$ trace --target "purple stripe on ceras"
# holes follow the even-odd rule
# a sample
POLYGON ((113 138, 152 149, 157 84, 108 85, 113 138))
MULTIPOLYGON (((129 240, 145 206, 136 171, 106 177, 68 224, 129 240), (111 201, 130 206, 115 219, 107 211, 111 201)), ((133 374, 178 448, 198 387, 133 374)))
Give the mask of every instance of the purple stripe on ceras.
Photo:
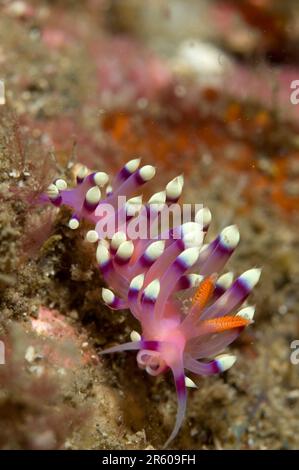
POLYGON ((159 214, 159 210, 158 212, 156 208, 155 210, 155 204, 147 204, 143 206, 143 211, 145 211, 141 214, 146 218, 149 219, 154 216, 156 216, 159 214))
POLYGON ((119 182, 123 182, 127 180, 131 175, 132 173, 124 166, 120 171, 118 175, 117 174, 117 178, 119 182))
POLYGON ((111 255, 115 256, 114 255, 116 254, 118 247, 117 248, 113 248, 110 244, 109 252, 110 250, 111 255))
POLYGON ((59 195, 55 198, 49 198, 50 201, 54 206, 59 207, 62 203, 62 199, 61 195, 59 195))
POLYGON ((98 264, 99 268, 104 276, 106 276, 112 269, 113 268, 112 261, 110 258, 109 260, 101 264, 98 264))
POLYGON ((216 283, 215 288, 213 293, 213 297, 218 299, 219 297, 223 295, 226 290, 226 289, 216 283))
POLYGON ((141 169, 139 169, 133 173, 134 178, 138 185, 144 185, 147 181, 148 180, 144 180, 141 175, 140 172, 141 169))
POLYGON ((214 246, 213 248, 214 242, 218 241, 217 242, 215 245, 215 251, 217 252, 217 256, 225 255, 229 255, 233 253, 235 249, 235 247, 232 248, 225 245, 221 239, 221 238, 220 234, 213 243, 212 241, 211 247, 213 250, 213 255, 214 253, 214 246))
POLYGON ((105 304, 109 306, 109 308, 113 309, 117 309, 117 308, 119 304, 119 299, 116 297, 115 296, 113 301, 114 302, 112 302, 108 304, 105 304))
POLYGON ((85 178, 82 178, 78 176, 77 175, 76 180, 77 184, 82 184, 85 178))
MULTIPOLYGON (((186 243, 184 242, 184 238, 183 238, 186 234, 183 233, 182 226, 180 226, 179 229, 174 230, 172 229, 169 233, 169 238, 170 240, 174 240, 180 250, 183 251, 186 249, 186 243)), ((212 245, 213 241, 211 244, 212 245)))
POLYGON ((157 259, 158 258, 152 258, 145 253, 147 252, 143 253, 139 260, 140 265, 145 268, 147 268, 151 266, 157 259))
MULTIPOLYGON (((129 216, 126 212, 125 214, 125 221, 127 224, 130 220, 135 218, 136 216, 136 214, 130 215, 129 216)), ((118 219, 118 223, 119 223, 119 219, 122 220, 121 217, 118 219)))
POLYGON ((116 309, 116 310, 128 308, 128 306, 126 302, 122 299, 119 299, 121 298, 115 296, 115 297, 113 301, 109 306, 111 309, 116 309))
POLYGON ((208 364, 207 364, 209 367, 211 375, 213 374, 217 374, 222 372, 217 360, 214 360, 212 361, 208 364))
POLYGON ((171 210, 171 206, 172 204, 176 204, 179 200, 181 195, 180 195, 176 197, 171 197, 168 195, 165 202, 169 205, 170 210, 171 210))
POLYGON ((155 304, 157 299, 152 297, 147 296, 144 292, 143 292, 141 296, 141 302, 144 304, 150 305, 154 305, 155 304))
MULTIPOLYGON (((94 173, 88 175, 87 176, 81 177, 77 175, 76 178, 77 184, 79 184, 79 185, 83 183, 86 180, 90 181, 90 176, 94 175, 94 173)), ((93 184, 93 179, 92 182, 93 184)))
MULTIPOLYGON (((172 269, 177 272, 180 273, 184 273, 190 266, 188 263, 184 262, 184 261, 181 257, 177 257, 173 263, 172 265, 172 269)), ((177 242, 182 243, 183 243, 182 240, 177 240, 177 242)))
POLYGON ((247 283, 247 282, 242 279, 239 276, 232 285, 226 292, 230 291, 232 296, 235 297, 240 298, 239 302, 242 302, 250 293, 252 289, 250 287, 247 283))
POLYGON ((90 182, 91 186, 91 187, 95 185, 96 185, 95 178, 94 178, 96 174, 96 172, 94 172, 90 174, 85 178, 90 182))
POLYGON ((187 275, 183 275, 179 280, 177 284, 177 289, 179 290, 183 290, 188 289, 192 287, 193 287, 189 276, 187 275))
POLYGON ((165 248, 167 248, 170 244, 175 243, 179 249, 180 251, 184 251, 186 248, 186 246, 183 240, 181 230, 180 231, 172 229, 168 231, 170 232, 164 232, 159 238, 159 239, 166 240, 166 243, 165 248))
POLYGON ((84 180, 85 181, 89 182, 91 186, 89 187, 91 187, 96 184, 94 178, 94 174, 95 176, 96 172, 94 172, 87 175, 88 176, 81 177, 77 175, 76 179, 78 184, 82 184, 84 180))
POLYGON ((125 259, 116 255, 115 254, 114 260, 118 265, 123 266, 129 263, 131 258, 127 258, 125 259))
POLYGON ((197 363, 197 367, 192 370, 192 368, 190 368, 191 371, 198 374, 205 375, 210 375, 217 374, 223 371, 220 368, 217 360, 216 359, 206 363, 203 362, 197 363))
POLYGON ((133 288, 130 287, 128 293, 128 299, 129 301, 133 301, 137 299, 140 291, 139 289, 133 288))
POLYGON ((84 200, 84 208, 89 212, 94 212, 97 207, 99 203, 100 202, 92 204, 85 200, 87 199, 84 199, 84 200))
POLYGON ((214 250, 219 244, 221 240, 221 238, 219 234, 213 241, 208 244, 207 248, 210 252, 211 254, 214 250))
POLYGON ((177 241, 176 242, 180 250, 184 251, 186 249, 186 245, 183 239, 184 238, 180 238, 175 240, 177 241))

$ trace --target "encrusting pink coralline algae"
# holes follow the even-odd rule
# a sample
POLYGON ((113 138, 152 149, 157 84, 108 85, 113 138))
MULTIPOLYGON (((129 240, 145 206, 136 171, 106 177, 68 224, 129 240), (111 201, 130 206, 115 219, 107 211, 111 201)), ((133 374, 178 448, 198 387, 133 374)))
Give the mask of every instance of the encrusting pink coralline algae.
POLYGON ((108 175, 103 172, 89 173, 86 167, 81 167, 77 176, 77 187, 68 190, 65 180, 59 179, 50 185, 42 200, 52 202, 56 207, 64 204, 72 208, 73 214, 69 222, 69 228, 76 229, 82 219, 87 219, 96 226, 85 235, 88 242, 98 242, 96 254, 97 262, 109 288, 103 288, 102 295, 104 302, 113 309, 129 309, 140 323, 141 333, 132 332, 130 342, 102 351, 108 353, 130 350, 137 350, 137 364, 151 375, 155 376, 171 368, 173 374, 178 398, 178 409, 174 428, 165 446, 169 444, 178 433, 185 415, 187 398, 186 387, 195 387, 194 382, 185 375, 185 370, 200 375, 211 375, 225 371, 235 363, 235 356, 226 354, 219 355, 252 321, 254 314, 254 306, 240 308, 260 278, 260 269, 250 269, 233 281, 233 274, 229 272, 218 277, 239 242, 239 232, 235 225, 227 227, 210 244, 202 244, 211 221, 211 212, 206 208, 199 209, 192 220, 171 228, 166 234, 160 231, 155 237, 132 237, 129 233, 129 225, 150 227, 180 198, 184 178, 180 176, 169 182, 164 191, 154 194, 143 207, 140 196, 133 197, 142 186, 155 176, 155 168, 149 165, 139 168, 140 160, 134 158, 123 167, 110 186, 108 175), (104 224, 113 226, 113 233, 106 237, 103 231, 104 224), (114 211, 108 214, 102 208, 113 207, 114 211), (101 197, 105 187, 105 198, 101 197))

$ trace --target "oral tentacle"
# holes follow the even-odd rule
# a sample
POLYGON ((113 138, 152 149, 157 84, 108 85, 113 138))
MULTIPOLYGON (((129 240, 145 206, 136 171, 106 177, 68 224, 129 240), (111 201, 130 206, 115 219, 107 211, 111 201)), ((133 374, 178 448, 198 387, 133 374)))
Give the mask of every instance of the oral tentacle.
POLYGON ((99 354, 102 355, 119 352, 130 351, 134 350, 138 350, 142 348, 143 344, 143 342, 141 341, 134 341, 132 342, 124 343, 120 345, 115 346, 101 351, 100 352, 99 354))
POLYGON ((160 346, 160 342, 158 341, 151 341, 142 340, 138 341, 133 341, 125 343, 109 348, 103 350, 98 353, 101 355, 109 354, 111 353, 129 351, 143 349, 148 349, 152 351, 158 351, 160 346))
POLYGON ((186 388, 183 362, 182 360, 171 366, 171 368, 174 378, 176 390, 178 406, 177 411, 175 424, 170 436, 169 437, 163 447, 165 448, 169 446, 170 442, 175 438, 179 431, 185 418, 187 401, 187 392, 186 388))

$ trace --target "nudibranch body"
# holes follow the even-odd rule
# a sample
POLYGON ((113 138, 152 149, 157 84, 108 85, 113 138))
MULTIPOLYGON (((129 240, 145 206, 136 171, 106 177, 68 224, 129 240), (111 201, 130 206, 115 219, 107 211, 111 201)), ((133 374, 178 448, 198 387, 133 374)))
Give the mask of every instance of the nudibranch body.
POLYGON ((103 301, 112 309, 129 309, 140 323, 140 333, 132 331, 130 342, 102 351, 106 353, 137 350, 137 364, 153 377, 170 369, 173 373, 178 399, 178 409, 174 428, 165 446, 169 444, 177 434, 185 416, 187 397, 186 388, 196 386, 192 380, 185 375, 185 371, 201 375, 210 375, 220 373, 231 367, 236 359, 234 355, 221 354, 253 320, 254 306, 241 307, 260 278, 260 269, 250 269, 234 280, 231 272, 218 276, 239 243, 239 231, 235 225, 227 227, 209 244, 204 243, 211 220, 211 212, 206 208, 201 208, 195 213, 194 220, 189 220, 164 232, 160 230, 152 237, 150 228, 179 200, 183 186, 183 177, 180 176, 169 182, 164 191, 154 194, 143 207, 141 197, 133 195, 155 175, 155 168, 149 165, 139 168, 140 160, 134 159, 127 163, 118 174, 110 187, 108 175, 102 172, 88 174, 88 170, 82 166, 77 176, 77 188, 68 190, 63 179, 56 180, 42 197, 57 206, 64 204, 72 208, 73 214, 68 225, 73 229, 78 227, 81 219, 87 219, 96 226, 86 234, 86 240, 98 243, 96 254, 97 262, 109 288, 104 288, 102 292, 103 301), (148 236, 132 237, 132 223, 134 228, 146 226, 148 236), (113 228, 108 237, 103 230, 109 225, 113 228), (105 186, 105 199, 101 194, 105 186))

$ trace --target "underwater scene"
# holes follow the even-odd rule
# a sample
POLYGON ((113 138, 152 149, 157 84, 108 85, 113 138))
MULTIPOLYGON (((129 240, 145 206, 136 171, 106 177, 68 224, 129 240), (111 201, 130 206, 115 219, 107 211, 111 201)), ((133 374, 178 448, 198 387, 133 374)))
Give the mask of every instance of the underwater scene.
POLYGON ((1 0, 0 11, 0 450, 113 450, 117 451, 200 450, 299 450, 299 9, 297 0, 1 0))

